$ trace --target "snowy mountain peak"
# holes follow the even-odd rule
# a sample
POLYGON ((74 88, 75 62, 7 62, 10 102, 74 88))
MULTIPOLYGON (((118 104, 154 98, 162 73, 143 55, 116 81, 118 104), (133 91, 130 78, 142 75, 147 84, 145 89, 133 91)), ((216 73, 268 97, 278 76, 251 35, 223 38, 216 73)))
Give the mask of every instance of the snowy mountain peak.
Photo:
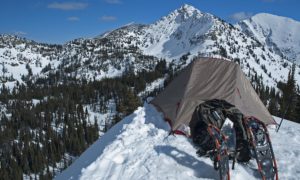
POLYGON ((296 60, 299 65, 300 61, 300 38, 299 34, 300 30, 300 22, 294 20, 290 18, 275 15, 264 13, 260 13, 255 15, 249 19, 240 22, 235 26, 248 35, 258 40, 261 44, 265 45, 270 49, 279 55, 288 59, 292 61, 296 60))
POLYGON ((300 22, 297 21, 291 18, 276 15, 267 13, 259 13, 257 14, 253 15, 255 16, 250 17, 250 19, 258 21, 257 20, 265 21, 265 23, 268 19, 269 20, 277 22, 292 22, 298 24, 300 24, 300 22))
POLYGON ((181 9, 187 11, 200 11, 198 9, 191 5, 187 4, 183 4, 179 9, 181 9))
POLYGON ((204 13, 202 12, 198 9, 190 5, 186 4, 184 4, 179 8, 175 10, 168 15, 162 18, 163 19, 174 19, 184 21, 192 17, 194 17, 199 18, 208 13, 204 13))
POLYGON ((186 4, 184 4, 184 5, 179 8, 180 9, 174 10, 177 11, 179 13, 183 13, 189 15, 187 16, 192 16, 194 14, 199 14, 201 13, 200 10, 199 10, 196 8, 190 5, 186 4))

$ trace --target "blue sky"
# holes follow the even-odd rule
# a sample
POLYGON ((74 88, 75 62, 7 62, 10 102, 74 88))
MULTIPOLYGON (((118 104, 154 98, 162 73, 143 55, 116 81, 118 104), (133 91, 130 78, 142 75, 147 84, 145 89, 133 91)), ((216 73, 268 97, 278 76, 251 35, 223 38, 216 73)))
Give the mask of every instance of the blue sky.
POLYGON ((197 8, 203 12, 207 12, 215 15, 227 21, 232 22, 248 17, 257 13, 264 12, 292 18, 300 22, 300 0, 67 0, 0 0, 0 33, 16 34, 39 42, 56 43, 61 44, 73 39, 81 37, 94 37, 104 32, 132 22, 148 24, 154 22, 184 4, 190 4, 197 8))

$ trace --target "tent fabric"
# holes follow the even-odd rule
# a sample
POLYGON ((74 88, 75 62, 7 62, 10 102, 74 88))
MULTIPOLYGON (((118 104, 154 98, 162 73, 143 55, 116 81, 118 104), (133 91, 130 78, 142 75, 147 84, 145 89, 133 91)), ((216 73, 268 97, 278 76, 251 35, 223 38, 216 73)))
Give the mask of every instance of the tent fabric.
POLYGON ((231 104, 236 106, 245 116, 253 116, 268 124, 272 124, 276 123, 273 118, 264 105, 248 80, 242 71, 238 64, 226 60, 213 58, 200 58, 195 60, 182 71, 158 96, 150 102, 160 111, 162 111, 165 117, 170 123, 172 127, 172 130, 176 130, 179 126, 184 125, 188 126, 195 108, 200 104, 208 100, 217 99, 224 100, 231 104))

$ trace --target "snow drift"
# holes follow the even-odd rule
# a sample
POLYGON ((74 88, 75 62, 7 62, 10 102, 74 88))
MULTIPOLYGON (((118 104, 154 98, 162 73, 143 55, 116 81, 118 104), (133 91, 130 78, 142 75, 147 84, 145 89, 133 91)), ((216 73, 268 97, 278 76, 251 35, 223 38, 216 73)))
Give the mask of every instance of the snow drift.
MULTIPOLYGON (((209 158, 198 157, 196 154, 196 148, 188 138, 178 135, 177 136, 169 135, 169 125, 163 121, 162 116, 152 105, 146 104, 141 107, 132 114, 124 119, 112 128, 89 148, 68 168, 56 177, 57 180, 64 179, 131 179, 192 179, 218 179, 218 173, 214 170, 212 162, 209 158)), ((280 179, 300 179, 300 169, 299 171, 300 162, 294 160, 300 159, 300 125, 289 121, 285 121, 282 126, 280 131, 276 134, 274 126, 269 127, 275 154, 278 164, 280 179)), ((237 164, 235 169, 231 171, 231 179, 260 179, 260 175, 256 169, 256 162, 252 160, 247 164, 237 164)))

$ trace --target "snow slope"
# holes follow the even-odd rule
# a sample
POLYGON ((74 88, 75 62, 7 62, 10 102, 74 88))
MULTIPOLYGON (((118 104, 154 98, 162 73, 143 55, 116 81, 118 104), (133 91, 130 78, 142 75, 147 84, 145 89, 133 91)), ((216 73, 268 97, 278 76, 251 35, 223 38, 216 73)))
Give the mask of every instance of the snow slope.
POLYGON ((43 70, 47 65, 51 66, 55 69, 59 64, 58 58, 55 58, 53 54, 58 54, 60 45, 54 45, 42 44, 19 37, 14 36, 10 35, 0 35, 0 61, 1 67, 0 78, 0 82, 11 89, 19 82, 23 82, 24 79, 35 76, 41 75, 43 70))
MULTIPOLYGON (((145 179, 155 180, 160 179, 218 179, 218 173, 214 170, 212 162, 209 158, 197 157, 196 150, 190 140, 183 136, 168 136, 169 126, 164 122, 161 114, 157 112, 152 105, 146 104, 141 107, 132 114, 124 119, 110 130, 89 148, 68 168, 56 177, 57 180, 64 179, 110 179, 114 180, 120 179, 124 180, 145 179)), ((300 125, 289 121, 285 121, 279 133, 276 133, 274 127, 269 128, 278 164, 280 179, 300 179, 300 174, 299 168, 300 162, 294 160, 300 158, 300 125)), ((248 165, 237 164, 235 170, 231 171, 231 179, 260 179, 259 173, 256 170, 256 164, 253 159, 248 165)))
POLYGON ((298 34, 300 30, 300 22, 294 20, 290 18, 264 13, 260 13, 250 18, 239 23, 238 23, 237 27, 247 34, 254 37, 263 44, 267 45, 271 49, 278 53, 283 55, 289 59, 293 61, 294 59, 299 65, 300 61, 300 37, 298 34))

